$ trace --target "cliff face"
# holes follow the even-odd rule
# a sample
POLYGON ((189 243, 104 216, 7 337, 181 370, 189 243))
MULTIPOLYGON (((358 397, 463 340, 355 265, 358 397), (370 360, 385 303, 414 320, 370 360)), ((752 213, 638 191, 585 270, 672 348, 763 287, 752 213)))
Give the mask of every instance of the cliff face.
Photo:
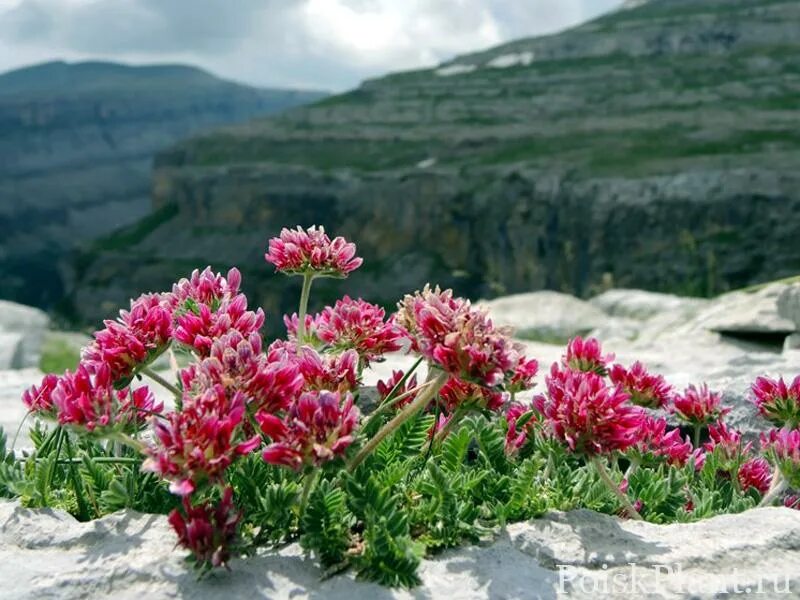
MULTIPOLYGON (((295 290, 276 285, 262 257, 267 238, 286 225, 319 223, 358 242, 367 264, 344 285, 345 290, 390 303, 406 291, 432 280, 474 297, 549 287, 585 295, 608 284, 707 294, 800 271, 800 187, 800 136, 795 125, 800 114, 800 4, 776 0, 651 0, 555 36, 520 40, 488 51, 460 57, 435 69, 402 73, 367 82, 354 91, 268 119, 194 138, 160 154, 156 162, 154 213, 148 223, 104 240, 83 255, 73 303, 81 316, 93 318, 137 291, 164 286, 192 266, 242 264, 246 288, 270 310, 291 308, 295 290)), ((320 288, 323 297, 335 288, 320 288)))
POLYGON ((176 141, 210 127, 239 122, 317 99, 322 94, 274 90, 260 90, 222 81, 200 70, 179 66, 129 67, 108 63, 49 63, 0 75, 0 232, 0 296, 47 307, 63 295, 63 258, 74 248, 75 243, 96 238, 145 217, 150 211, 151 164, 153 155, 176 141))

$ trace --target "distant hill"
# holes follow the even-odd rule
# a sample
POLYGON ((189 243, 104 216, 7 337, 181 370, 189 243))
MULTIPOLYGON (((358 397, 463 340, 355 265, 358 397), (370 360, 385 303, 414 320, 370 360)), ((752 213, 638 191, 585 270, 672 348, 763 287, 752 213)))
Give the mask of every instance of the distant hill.
POLYGON ((432 281, 476 297, 546 288, 586 295, 610 285, 707 295, 800 272, 800 3, 795 0, 653 0, 629 6, 557 35, 516 40, 488 50, 457 57, 435 68, 397 73, 365 82, 355 90, 274 117, 210 132, 177 144, 158 155, 154 178, 155 217, 136 228, 102 240, 83 256, 74 301, 86 318, 94 318, 135 291, 163 287, 191 266, 243 266, 245 287, 260 304, 274 311, 291 308, 297 290, 278 289, 262 257, 264 243, 284 225, 319 223, 358 242, 366 260, 364 268, 341 284, 315 287, 315 294, 360 293, 389 305, 404 292, 432 281), (125 271, 124 283, 112 276, 125 271))
POLYGON ((68 63, 57 61, 11 71, 0 76, 0 297, 51 308, 62 298, 66 279, 70 279, 69 256, 75 245, 139 220, 150 212, 152 155, 183 138, 216 126, 237 123, 317 100, 326 94, 319 92, 254 88, 223 80, 200 69, 181 65, 130 66, 105 62, 68 63))

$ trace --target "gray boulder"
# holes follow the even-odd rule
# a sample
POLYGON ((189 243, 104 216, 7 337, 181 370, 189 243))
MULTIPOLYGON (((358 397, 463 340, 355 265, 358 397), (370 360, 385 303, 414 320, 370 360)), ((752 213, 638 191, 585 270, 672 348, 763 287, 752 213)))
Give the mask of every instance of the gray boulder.
POLYGON ((639 320, 646 320, 663 313, 678 313, 687 316, 697 313, 700 309, 708 305, 709 301, 704 299, 683 297, 674 295, 633 289, 612 289, 590 299, 590 303, 610 315, 616 317, 639 320))
POLYGON ((0 300, 0 333, 12 333, 21 335, 19 354, 16 365, 8 368, 21 368, 38 365, 43 340, 49 325, 49 318, 46 313, 38 309, 8 301, 0 300))
POLYGON ((609 319, 603 311, 589 303, 570 295, 551 291, 541 291, 503 297, 482 304, 487 307, 492 318, 496 324, 513 328, 517 337, 537 341, 550 341, 556 343, 565 343, 568 338, 578 335, 584 335, 604 324, 609 319))
POLYGON ((779 314, 778 300, 787 289, 787 284, 774 283, 757 289, 732 292, 715 298, 705 309, 700 311, 691 324, 695 327, 728 334, 782 334, 787 336, 797 331, 795 322, 779 314))
POLYGON ((777 308, 779 316, 793 322, 799 332, 800 330, 800 282, 788 286, 783 289, 777 299, 777 308))
POLYGON ((80 523, 60 511, 23 509, 17 502, 1 502, 0 507, 0 580, 6 600, 42 598, 182 598, 257 597, 300 600, 314 597, 334 600, 436 598, 470 599, 599 598, 714 598, 760 588, 765 598, 797 597, 800 592, 800 573, 796 568, 800 555, 800 512, 781 508, 760 509, 689 524, 658 525, 626 521, 588 511, 552 512, 539 519, 507 526, 490 545, 458 548, 424 561, 419 571, 423 584, 414 590, 394 590, 355 580, 351 573, 326 578, 314 561, 304 556, 297 544, 232 563, 232 572, 220 571, 201 581, 187 566, 164 517, 122 511, 93 522, 80 523))

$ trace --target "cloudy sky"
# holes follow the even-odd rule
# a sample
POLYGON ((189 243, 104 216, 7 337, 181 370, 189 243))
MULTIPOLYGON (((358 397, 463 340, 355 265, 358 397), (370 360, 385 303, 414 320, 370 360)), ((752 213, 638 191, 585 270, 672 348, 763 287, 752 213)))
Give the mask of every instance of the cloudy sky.
POLYGON ((261 86, 316 88, 337 91, 353 87, 362 79, 392 71, 434 65, 457 54, 482 49, 514 38, 553 32, 581 22, 617 6, 622 0, 0 0, 0 71, 52 59, 106 59, 132 63, 179 62, 202 66, 221 76, 261 86))

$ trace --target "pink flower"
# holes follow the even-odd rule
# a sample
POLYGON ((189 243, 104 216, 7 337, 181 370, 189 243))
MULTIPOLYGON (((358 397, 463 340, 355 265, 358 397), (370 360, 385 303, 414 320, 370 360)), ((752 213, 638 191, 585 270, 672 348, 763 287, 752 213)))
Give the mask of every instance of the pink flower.
POLYGON ((193 507, 188 497, 183 498, 183 512, 175 508, 169 515, 168 521, 178 535, 179 544, 192 552, 195 560, 201 565, 226 566, 231 556, 231 550, 236 540, 237 525, 241 517, 241 513, 237 511, 232 501, 233 489, 226 486, 220 501, 215 506, 208 502, 193 507))
MULTIPOLYGON (((302 343, 310 343, 318 341, 316 316, 306 314, 305 319, 305 338, 302 343)), ((293 313, 291 316, 285 315, 283 319, 287 332, 287 336, 290 341, 297 342, 297 333, 299 326, 299 317, 297 313, 293 313)))
POLYGON ((506 403, 507 393, 491 389, 450 376, 439 391, 439 395, 446 411, 452 413, 458 408, 464 408, 487 409, 493 411, 500 409, 506 403))
POLYGON ((630 395, 632 403, 649 408, 660 408, 669 402, 672 395, 672 390, 661 375, 655 375, 648 373, 643 364, 637 361, 628 369, 619 364, 613 365, 608 373, 612 382, 621 386, 630 395))
POLYGON ((55 417, 56 409, 53 403, 52 395, 60 379, 55 375, 49 374, 44 376, 43 380, 39 386, 33 386, 24 392, 22 396, 22 401, 26 405, 30 412, 47 417, 55 417))
POLYGON ((664 458, 668 464, 681 467, 687 464, 692 455, 693 449, 691 442, 688 438, 682 439, 680 435, 680 430, 674 429, 667 431, 667 420, 658 417, 644 416, 641 421, 638 438, 635 448, 643 455, 649 454, 657 458, 664 458))
POLYGON ((141 469, 154 472, 171 481, 170 492, 180 495, 190 494, 198 485, 207 481, 219 482, 224 472, 237 456, 247 454, 260 445, 259 435, 245 440, 242 424, 245 413, 245 397, 240 391, 229 396, 223 386, 216 385, 195 396, 185 395, 181 412, 169 413, 167 422, 155 419, 153 426, 157 444, 147 450, 148 458, 141 469))
POLYGON ((301 391, 305 382, 295 361, 285 353, 273 353, 268 356, 262 352, 262 343, 259 335, 253 332, 246 338, 236 330, 232 330, 213 341, 209 357, 182 370, 180 376, 184 391, 198 394, 217 385, 222 385, 229 393, 240 392, 244 394, 247 403, 253 411, 266 410, 273 412, 286 409, 301 391))
POLYGON ((710 441, 703 445, 707 453, 711 453, 716 452, 718 457, 721 461, 725 470, 732 470, 732 465, 751 452, 752 446, 751 442, 744 443, 741 433, 737 430, 730 428, 722 422, 719 422, 709 426, 709 431, 710 441))
POLYGON ((762 495, 766 494, 770 488, 772 477, 771 468, 767 460, 761 457, 755 457, 742 464, 739 470, 738 477, 739 485, 744 493, 751 488, 755 489, 762 495))
POLYGON ((539 365, 537 359, 527 359, 522 356, 509 382, 508 391, 514 394, 534 388, 534 379, 538 373, 539 365))
POLYGON ((507 429, 505 445, 505 453, 510 456, 516 454, 527 442, 530 435, 532 435, 536 421, 534 412, 531 407, 527 407, 520 403, 511 403, 506 411, 505 417, 507 424, 507 429), (518 423, 525 414, 528 421, 522 423, 518 423))
POLYGON ((272 414, 260 413, 257 418, 263 432, 274 441, 263 451, 263 458, 267 463, 285 466, 298 470, 304 465, 313 465, 317 466, 344 454, 345 449, 353 442, 353 432, 358 422, 359 414, 358 410, 353 404, 353 397, 348 393, 342 396, 338 393, 323 391, 303 393, 290 408, 285 418, 281 419, 272 414))
POLYGON ((721 406, 721 395, 708 389, 707 385, 703 384, 697 389, 693 384, 687 387, 683 395, 674 396, 672 411, 680 421, 692 426, 705 426, 717 422, 731 410, 721 406))
POLYGON ((608 354, 603 356, 600 342, 594 338, 589 338, 585 340, 581 337, 577 336, 569 342, 565 354, 562 359, 563 364, 569 368, 576 371, 594 372, 600 375, 605 375, 607 372, 607 365, 614 360, 614 354, 608 354))
POLYGON ((546 395, 534 397, 534 406, 544 416, 555 438, 567 444, 571 451, 590 455, 607 454, 617 450, 623 451, 635 444, 638 439, 643 413, 640 409, 628 403, 629 396, 618 386, 608 387, 603 378, 593 371, 581 371, 561 370, 555 363, 546 381, 548 391, 546 395))
POLYGON ((283 228, 279 236, 270 240, 265 259, 276 267, 276 271, 291 275, 304 274, 343 278, 363 264, 363 259, 356 257, 356 246, 339 236, 331 240, 325 232, 324 228, 313 226, 304 231, 299 225, 296 229, 283 228))
POLYGON ((774 429, 765 434, 761 434, 761 446, 770 459, 780 470, 791 488, 800 488, 800 430, 774 429))
POLYGON ((214 274, 210 267, 206 267, 202 272, 196 269, 191 273, 190 278, 184 278, 174 284, 172 292, 168 298, 169 307, 174 311, 194 310, 198 304, 203 304, 213 309, 223 298, 232 298, 238 294, 241 283, 241 275, 237 268, 230 269, 225 277, 218 273, 214 274))
MULTIPOLYGON (((355 390, 359 386, 358 367, 358 355, 355 350, 349 350, 340 354, 321 354, 309 346, 303 346, 299 355, 294 352, 289 352, 291 359, 295 361, 305 381, 304 389, 308 391, 317 390, 337 391, 342 393, 355 390)), ((274 343, 271 347, 273 353, 277 351, 278 346, 274 343)), ((296 346, 289 344, 287 348, 296 346)))
POLYGON ((706 459, 707 458, 705 450, 702 448, 697 448, 692 452, 691 459, 695 467, 695 471, 698 472, 702 471, 705 465, 706 459))
POLYGON ((116 391, 109 366, 105 364, 94 365, 94 374, 81 362, 74 373, 67 372, 61 377, 51 394, 52 402, 56 409, 59 424, 74 426, 99 435, 103 435, 115 430, 119 430, 130 433, 138 430, 144 425, 150 413, 162 411, 163 405, 156 402, 150 390, 144 385, 130 392, 127 388, 116 391))
POLYGON ((82 361, 90 372, 94 372, 101 364, 107 364, 115 381, 130 378, 138 366, 147 364, 164 350, 169 342, 171 333, 171 312, 164 296, 160 294, 146 294, 131 302, 129 311, 122 310, 117 321, 108 320, 104 321, 105 328, 94 334, 95 340, 82 351, 82 361))
POLYGON ((777 380, 759 376, 751 387, 755 403, 763 417, 780 427, 792 429, 800 426, 800 376, 797 376, 790 385, 786 384, 782 377, 777 380))
POLYGON ((173 335, 175 340, 192 348, 199 356, 204 357, 209 355, 214 339, 220 337, 233 330, 246 337, 260 329, 264 322, 265 317, 261 308, 254 312, 247 310, 247 299, 242 293, 232 298, 222 298, 214 309, 205 304, 197 304, 191 309, 178 315, 175 320, 175 325, 173 335))
POLYGON ((315 320, 316 332, 320 339, 338 350, 355 349, 365 365, 386 353, 400 350, 403 331, 395 325, 393 317, 385 321, 385 311, 380 307, 361 300, 352 300, 348 295, 336 302, 333 308, 327 306, 315 320))
MULTIPOLYGON (((397 387, 394 393, 394 398, 400 397, 417 387, 417 378, 415 374, 409 377, 402 386, 398 386, 405 375, 403 371, 395 370, 390 378, 386 380, 379 380, 377 384, 377 389, 379 397, 379 405, 387 400, 391 392, 397 387)), ((416 397, 416 393, 413 393, 397 402, 392 406, 399 408, 411 403, 416 397)))
POLYGON ((800 510, 800 495, 787 495, 784 499, 784 506, 791 509, 800 510))
POLYGON ((413 295, 407 295, 399 305, 398 323, 412 338, 412 348, 455 377, 487 387, 501 386, 513 377, 522 358, 521 345, 513 343, 506 331, 495 328, 486 313, 472 308, 468 301, 453 298, 451 289, 443 292, 438 287, 432 291, 428 285, 424 290, 413 295))

